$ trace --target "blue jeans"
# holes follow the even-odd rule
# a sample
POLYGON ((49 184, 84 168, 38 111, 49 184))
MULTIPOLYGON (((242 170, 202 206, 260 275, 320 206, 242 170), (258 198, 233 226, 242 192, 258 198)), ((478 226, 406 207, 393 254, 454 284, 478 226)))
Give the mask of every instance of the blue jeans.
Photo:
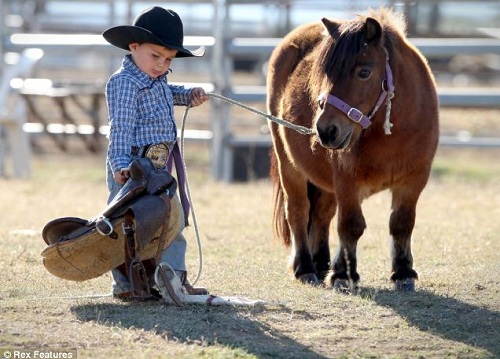
MULTIPOLYGON (((171 245, 164 250, 161 256, 160 262, 169 264, 175 271, 186 271, 185 256, 187 244, 186 240, 181 232, 184 228, 184 215, 181 209, 180 214, 181 218, 180 223, 179 232, 171 245)), ((112 280, 112 294, 118 294, 131 291, 132 289, 130 282, 119 270, 115 269, 111 270, 112 280)), ((109 162, 106 162, 106 178, 109 194, 107 203, 109 204, 119 191, 122 186, 115 181, 109 162)), ((176 194, 172 200, 179 201, 179 197, 176 194)))

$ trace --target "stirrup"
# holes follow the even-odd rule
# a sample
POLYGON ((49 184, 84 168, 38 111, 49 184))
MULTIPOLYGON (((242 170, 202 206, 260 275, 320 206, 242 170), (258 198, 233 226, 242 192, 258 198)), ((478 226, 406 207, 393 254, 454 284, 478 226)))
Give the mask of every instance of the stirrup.
POLYGON ((169 303, 173 303, 180 307, 184 306, 182 300, 185 296, 185 293, 183 292, 181 280, 171 266, 166 263, 160 263, 156 268, 154 276, 154 279, 162 297, 165 301, 169 303))

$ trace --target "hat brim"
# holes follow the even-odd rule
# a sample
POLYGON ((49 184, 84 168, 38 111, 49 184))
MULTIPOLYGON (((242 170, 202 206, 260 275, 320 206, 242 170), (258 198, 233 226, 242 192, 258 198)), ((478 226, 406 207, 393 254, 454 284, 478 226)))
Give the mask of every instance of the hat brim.
POLYGON ((190 50, 180 46, 164 42, 148 30, 137 26, 122 25, 110 28, 104 31, 102 35, 109 43, 124 50, 129 51, 129 44, 134 43, 150 43, 177 50, 176 57, 200 57, 204 55, 206 47, 202 46, 194 50, 190 50))

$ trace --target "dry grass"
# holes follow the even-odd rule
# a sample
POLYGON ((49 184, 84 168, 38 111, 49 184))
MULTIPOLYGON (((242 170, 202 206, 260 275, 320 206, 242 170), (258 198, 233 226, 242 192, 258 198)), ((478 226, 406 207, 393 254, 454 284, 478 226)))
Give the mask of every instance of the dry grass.
MULTIPOLYGON (((362 277, 361 294, 349 296, 297 283, 287 271, 287 251, 272 238, 270 222, 271 185, 266 181, 227 185, 210 181, 207 169, 192 151, 188 163, 195 206, 203 241, 204 269, 200 283, 216 294, 235 295, 264 300, 269 304, 248 308, 230 308, 195 306, 180 308, 155 303, 127 304, 108 298, 87 298, 83 296, 109 292, 110 280, 107 276, 79 284, 52 277, 44 268, 40 260, 40 252, 46 247, 39 233, 46 221, 63 216, 93 217, 102 209, 106 196, 102 155, 93 157, 83 155, 39 154, 35 156, 33 177, 28 180, 1 179, 0 226, 0 348, 51 348, 78 349, 78 358, 166 358, 489 358, 500 357, 500 241, 500 192, 498 151, 440 150, 433 177, 420 200, 413 247, 416 267, 421 277, 417 292, 412 294, 394 292, 389 281, 388 222, 390 200, 388 192, 371 197, 363 206, 369 228, 359 243, 359 271, 362 277)), ((188 256, 191 274, 197 270, 197 258, 193 232, 191 228, 186 233, 191 240, 188 256)))

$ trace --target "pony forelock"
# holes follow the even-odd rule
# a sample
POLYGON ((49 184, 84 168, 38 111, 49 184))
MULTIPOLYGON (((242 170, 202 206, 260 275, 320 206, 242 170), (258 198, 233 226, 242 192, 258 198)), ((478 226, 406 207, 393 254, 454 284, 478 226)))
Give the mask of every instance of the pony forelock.
POLYGON ((378 21, 382 28, 382 40, 390 53, 392 49, 392 44, 395 38, 406 38, 406 24, 403 15, 394 12, 388 9, 380 8, 382 9, 370 9, 366 15, 359 15, 355 20, 342 22, 336 31, 335 39, 328 31, 324 32, 325 36, 318 49, 316 60, 312 67, 312 73, 310 79, 310 91, 312 100, 317 99, 321 91, 325 88, 337 83, 349 75, 355 64, 357 57, 363 48, 364 41, 363 27, 368 16, 378 21))

